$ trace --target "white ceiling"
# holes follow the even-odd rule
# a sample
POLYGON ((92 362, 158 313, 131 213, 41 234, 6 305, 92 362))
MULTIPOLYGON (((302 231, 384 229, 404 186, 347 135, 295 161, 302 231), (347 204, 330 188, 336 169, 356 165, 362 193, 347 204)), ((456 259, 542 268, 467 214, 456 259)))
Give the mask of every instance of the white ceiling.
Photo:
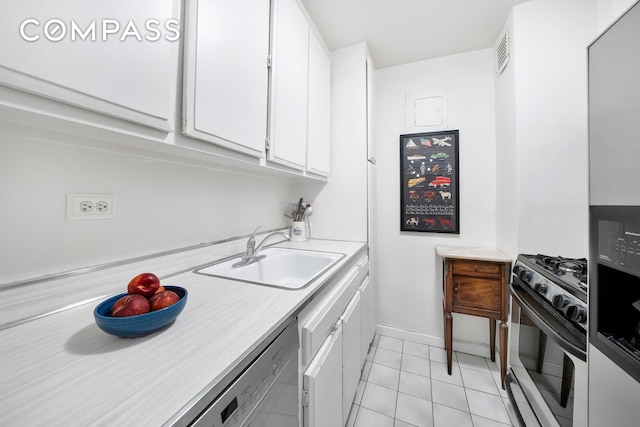
POLYGON ((475 50, 493 47, 505 23, 511 8, 515 5, 529 0, 301 0, 317 27, 328 47, 332 51, 361 42, 367 42, 375 67, 381 68, 475 50))

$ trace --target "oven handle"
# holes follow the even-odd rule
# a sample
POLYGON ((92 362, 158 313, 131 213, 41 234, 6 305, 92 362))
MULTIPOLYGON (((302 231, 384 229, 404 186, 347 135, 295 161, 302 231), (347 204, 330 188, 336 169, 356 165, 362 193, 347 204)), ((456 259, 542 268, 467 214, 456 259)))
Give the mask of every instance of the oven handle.
POLYGON ((545 334, 560 345, 561 348, 576 357, 583 361, 586 361, 586 348, 581 348, 561 336, 558 332, 544 317, 544 315, 535 310, 531 306, 515 287, 510 282, 509 286, 511 294, 521 308, 545 334))

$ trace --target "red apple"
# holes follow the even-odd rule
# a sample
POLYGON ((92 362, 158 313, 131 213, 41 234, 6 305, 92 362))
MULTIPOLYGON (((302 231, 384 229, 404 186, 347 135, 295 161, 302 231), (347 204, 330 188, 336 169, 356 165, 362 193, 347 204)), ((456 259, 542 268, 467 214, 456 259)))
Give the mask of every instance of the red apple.
POLYGON ((111 310, 112 316, 117 317, 133 316, 150 312, 150 303, 146 298, 140 295, 135 294, 133 295, 127 295, 117 300, 114 304, 111 310))
POLYGON ((158 289, 154 294, 154 295, 158 293, 163 292, 167 289, 164 288, 164 286, 160 285, 158 289))
POLYGON ((143 273, 134 277, 129 283, 127 289, 128 293, 132 295, 134 294, 138 294, 148 298, 156 292, 160 286, 160 280, 155 274, 151 273, 143 273))
POLYGON ((161 310, 159 309, 165 308, 175 303, 179 300, 179 296, 175 292, 171 291, 165 291, 154 294, 149 300, 150 306, 151 311, 161 310))

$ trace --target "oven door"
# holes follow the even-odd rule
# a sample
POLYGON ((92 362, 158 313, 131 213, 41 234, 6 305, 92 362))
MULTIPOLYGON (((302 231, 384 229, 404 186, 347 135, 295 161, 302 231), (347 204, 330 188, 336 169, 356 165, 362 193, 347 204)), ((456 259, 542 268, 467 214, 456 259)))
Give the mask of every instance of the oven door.
POLYGON ((512 306, 511 318, 512 324, 510 352, 510 379, 508 386, 510 398, 523 426, 587 426, 587 388, 586 335, 556 313, 549 310, 548 305, 529 288, 518 283, 518 278, 510 286, 512 306))

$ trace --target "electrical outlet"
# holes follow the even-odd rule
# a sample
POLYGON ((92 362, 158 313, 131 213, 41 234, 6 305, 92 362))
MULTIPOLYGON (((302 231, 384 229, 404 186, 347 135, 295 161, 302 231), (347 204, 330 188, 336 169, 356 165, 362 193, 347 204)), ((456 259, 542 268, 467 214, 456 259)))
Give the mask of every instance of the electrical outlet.
POLYGON ((82 201, 80 204, 80 211, 85 214, 88 213, 90 213, 93 209, 94 204, 90 201, 82 201))
POLYGON ((81 220, 110 219, 115 218, 116 206, 116 194, 85 194, 69 193, 67 196, 67 220, 81 220))
POLYGON ((111 204, 103 199, 95 204, 95 208, 98 212, 103 213, 104 213, 108 212, 111 204))

